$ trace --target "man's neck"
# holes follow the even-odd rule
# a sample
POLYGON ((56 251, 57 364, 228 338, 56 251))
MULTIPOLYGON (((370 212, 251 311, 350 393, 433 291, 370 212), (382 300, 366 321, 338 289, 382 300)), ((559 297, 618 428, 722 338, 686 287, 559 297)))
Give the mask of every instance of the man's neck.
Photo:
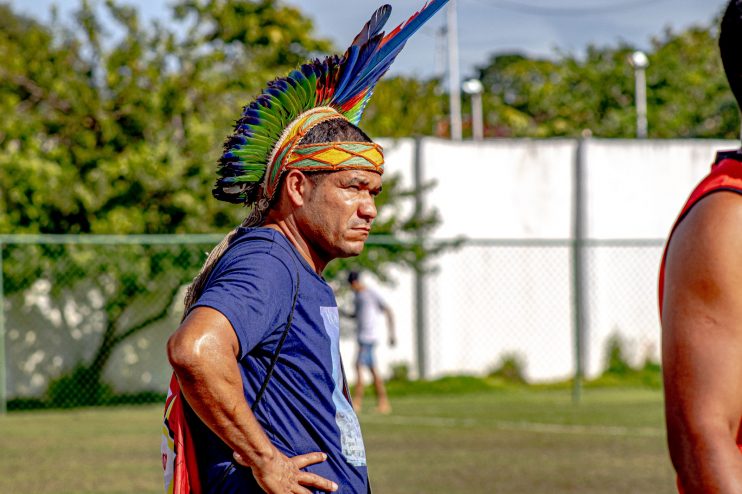
POLYGON ((299 232, 294 223, 289 219, 273 220, 269 217, 263 226, 277 231, 283 235, 288 239, 316 273, 321 275, 327 263, 314 254, 312 250, 299 232))

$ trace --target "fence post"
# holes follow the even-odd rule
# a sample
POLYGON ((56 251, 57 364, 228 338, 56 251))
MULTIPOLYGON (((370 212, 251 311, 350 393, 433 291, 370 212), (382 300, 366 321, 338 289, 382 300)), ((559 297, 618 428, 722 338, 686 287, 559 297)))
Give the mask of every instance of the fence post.
POLYGON ((4 287, 3 266, 4 243, 0 242, 0 415, 7 414, 7 374, 6 370, 7 366, 5 346, 5 315, 4 311, 5 305, 4 287))
MULTIPOLYGON (((415 308, 416 342, 417 371, 418 379, 423 380, 427 378, 427 332, 426 319, 427 315, 426 304, 426 279, 425 266, 421 265, 415 269, 415 308)), ((415 215, 422 214, 424 208, 423 197, 422 146, 423 142, 421 136, 416 136, 414 140, 413 161, 413 172, 415 192, 415 215)), ((421 247, 424 241, 423 235, 419 232, 416 240, 421 247)))
POLYGON ((585 230, 586 222, 586 216, 585 163, 584 156, 585 136, 577 139, 574 162, 573 177, 572 265, 572 289, 574 360, 575 372, 573 381, 572 398, 574 403, 580 403, 584 374, 584 355, 587 315, 587 303, 585 278, 586 274, 585 230))

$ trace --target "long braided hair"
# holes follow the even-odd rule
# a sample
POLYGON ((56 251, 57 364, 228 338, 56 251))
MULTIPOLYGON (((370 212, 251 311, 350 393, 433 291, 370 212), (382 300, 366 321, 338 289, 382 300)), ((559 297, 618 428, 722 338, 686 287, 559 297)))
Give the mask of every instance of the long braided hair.
MULTIPOLYGON (((253 207, 249 215, 244 219, 240 225, 228 233, 210 252, 203 266, 188 288, 184 300, 184 311, 183 320, 187 316, 191 308, 197 301, 203 291, 209 277, 218 261, 228 249, 240 228, 261 226, 265 220, 266 214, 275 203, 280 193, 280 185, 279 191, 271 204, 264 208, 257 207, 265 198, 258 196, 252 201, 253 207)), ((346 141, 365 142, 373 142, 361 129, 344 119, 332 119, 320 123, 310 130, 301 140, 299 144, 314 144, 326 142, 342 142, 346 141)), ((330 172, 304 172, 313 181, 330 172)), ((262 186, 259 191, 262 195, 262 186)))

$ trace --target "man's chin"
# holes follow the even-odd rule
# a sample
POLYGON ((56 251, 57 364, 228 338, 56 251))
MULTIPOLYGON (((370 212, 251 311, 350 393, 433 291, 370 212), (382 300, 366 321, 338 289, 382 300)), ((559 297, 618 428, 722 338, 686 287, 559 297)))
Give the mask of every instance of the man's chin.
POLYGON ((345 243, 340 250, 340 254, 336 257, 345 258, 357 256, 361 254, 365 246, 365 240, 360 241, 354 241, 345 243))

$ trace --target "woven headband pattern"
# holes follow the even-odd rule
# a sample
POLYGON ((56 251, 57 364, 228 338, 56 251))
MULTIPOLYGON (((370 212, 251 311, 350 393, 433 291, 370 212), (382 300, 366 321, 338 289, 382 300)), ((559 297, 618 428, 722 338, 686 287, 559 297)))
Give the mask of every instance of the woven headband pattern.
POLYGON ((382 147, 375 143, 363 142, 331 142, 325 143, 303 145, 295 147, 286 168, 311 171, 316 170, 341 170, 356 169, 372 171, 383 175, 384 158, 382 147))
POLYGON ((309 171, 319 171, 357 169, 369 170, 383 174, 383 148, 373 143, 358 143, 336 142, 300 145, 301 141, 311 129, 323 122, 335 119, 347 119, 331 107, 320 107, 305 112, 289 125, 277 143, 269 161, 264 187, 264 198, 269 201, 274 197, 280 178, 287 169, 293 169, 309 171))

